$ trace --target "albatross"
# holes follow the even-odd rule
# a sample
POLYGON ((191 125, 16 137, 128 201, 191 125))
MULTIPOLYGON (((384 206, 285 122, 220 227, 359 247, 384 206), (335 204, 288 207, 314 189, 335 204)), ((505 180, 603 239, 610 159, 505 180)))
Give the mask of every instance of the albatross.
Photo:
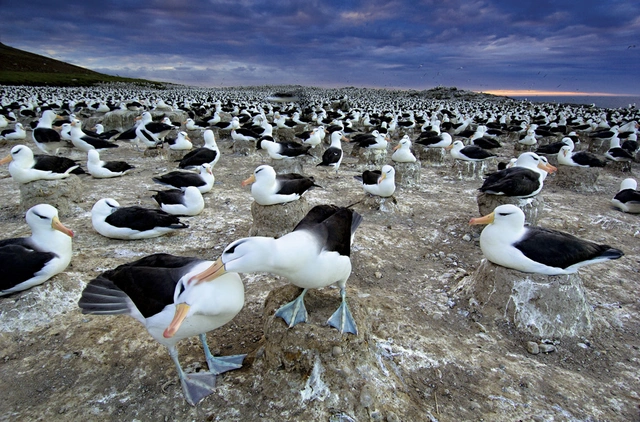
POLYGON ((339 287, 342 300, 338 310, 328 319, 328 324, 336 328, 342 333, 352 333, 357 335, 357 328, 346 301, 346 282, 351 273, 350 249, 354 233, 363 218, 356 212, 348 208, 331 205, 317 205, 300 221, 293 231, 277 239, 269 237, 249 237, 236 240, 227 246, 219 259, 207 269, 191 278, 196 283, 211 282, 228 272, 250 273, 261 272, 272 273, 286 278, 293 284, 303 289, 299 297, 277 310, 275 315, 284 319, 288 326, 292 327, 301 322, 306 322, 307 314, 303 299, 308 289, 325 287, 335 283, 339 287))
POLYGON ((635 179, 631 178, 626 178, 621 182, 619 191, 618 192, 611 201, 612 205, 624 212, 637 214, 640 213, 640 191, 637 190, 637 183, 635 179))
POLYGON ((493 212, 485 216, 471 219, 470 225, 489 224, 483 230, 480 237, 480 247, 485 257, 494 264, 524 272, 551 275, 571 274, 576 272, 580 267, 591 264, 619 258, 623 256, 623 252, 608 245, 604 245, 581 239, 567 233, 541 227, 524 226, 525 216, 523 211, 515 205, 507 204, 496 207, 493 212))
POLYGON ((156 341, 166 347, 176 367, 186 401, 193 406, 215 391, 216 375, 241 367, 246 354, 214 358, 208 346, 205 333, 225 325, 239 313, 244 304, 244 287, 238 274, 232 272, 224 274, 213 283, 189 283, 190 278, 210 266, 212 262, 190 257, 180 257, 162 253, 148 256, 105 272, 89 282, 83 291, 78 304, 83 314, 112 315, 122 314, 131 316, 141 323, 156 341), (185 373, 178 359, 177 343, 181 340, 196 335, 200 338, 209 370, 195 373, 185 373))
POLYGON ((353 177, 361 183, 365 192, 375 196, 386 197, 392 196, 396 189, 395 182, 395 169, 389 165, 384 165, 381 170, 365 170, 361 176, 355 176, 353 177))
POLYGON ((128 240, 144 239, 157 237, 176 230, 188 228, 188 225, 180 221, 178 217, 170 214, 165 211, 156 209, 149 209, 138 206, 121 207, 119 203, 113 198, 103 198, 96 202, 91 211, 92 224, 95 230, 102 235, 109 238, 128 240))
POLYGON ((75 161, 65 157, 49 155, 34 155, 32 150, 28 147, 24 145, 16 145, 11 149, 10 154, 0 160, 0 165, 9 163, 9 172, 14 180, 18 183, 27 183, 38 180, 54 180, 66 178, 73 174, 83 174, 85 173, 75 161))
POLYGON ((485 180, 479 191, 495 195, 502 195, 517 198, 529 198, 538 194, 541 190, 543 186, 543 182, 547 174, 555 172, 558 169, 541 160, 539 156, 532 152, 527 152, 520 155, 513 166, 488 175, 485 180))
POLYGON ((104 161, 100 159, 99 151, 93 149, 88 151, 87 164, 88 172, 95 178, 110 178, 122 176, 131 170, 136 167, 123 161, 104 161))
POLYGON ((251 184, 251 194, 255 201, 260 205, 270 205, 286 203, 297 200, 308 190, 314 187, 321 187, 315 184, 313 177, 304 176, 297 173, 277 174, 271 165, 261 165, 255 169, 252 175, 241 183, 243 187, 251 184))
POLYGON ((200 172, 196 173, 187 171, 174 171, 158 176, 152 178, 155 182, 174 187, 174 188, 183 189, 189 186, 195 186, 199 189, 201 193, 206 193, 212 190, 215 180, 210 163, 205 163, 200 166, 200 172))
POLYGON ((72 238, 74 233, 60 222, 56 208, 47 204, 39 204, 29 209, 26 214, 26 221, 32 232, 31 237, 21 238, 13 238, 0 240, 0 271, 3 275, 0 279, 0 296, 6 295, 24 290, 43 283, 55 275, 65 270, 71 261, 72 255, 72 238))

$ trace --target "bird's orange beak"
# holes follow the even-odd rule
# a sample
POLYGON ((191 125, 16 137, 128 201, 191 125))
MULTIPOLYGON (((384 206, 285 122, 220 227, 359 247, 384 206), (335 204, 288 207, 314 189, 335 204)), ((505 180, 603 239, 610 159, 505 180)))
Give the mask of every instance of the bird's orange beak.
POLYGON ((401 144, 396 145, 393 149, 394 151, 398 150, 401 146, 401 144))
POLYGON ((69 236, 69 237, 73 237, 74 236, 74 232, 65 226, 59 221, 58 217, 54 217, 52 220, 52 228, 61 232, 69 236))
POLYGON ((165 329, 163 333, 163 337, 168 338, 173 337, 180 327, 182 323, 188 314, 191 306, 185 303, 180 303, 176 305, 174 317, 172 321, 169 326, 165 329))
POLYGON ((220 257, 217 261, 208 268, 200 273, 195 275, 190 279, 188 283, 190 284, 194 281, 196 285, 206 281, 211 281, 221 276, 226 273, 226 270, 223 263, 220 257))
POLYGON ((251 176, 243 181, 242 180, 241 186, 244 187, 255 182, 256 180, 255 175, 252 174, 251 176))
POLYGON ((445 147, 446 150, 451 150, 453 148, 453 144, 451 144, 445 147))
POLYGON ((551 174, 557 171, 557 168, 554 166, 550 164, 546 164, 542 162, 541 161, 538 165, 538 169, 539 168, 546 171, 551 174))
POLYGON ((1 159, 0 161, 0 165, 6 164, 12 161, 13 159, 11 155, 10 154, 1 159))
POLYGON ((476 225, 489 224, 493 223, 495 214, 494 212, 491 213, 482 217, 474 218, 471 219, 469 223, 471 225, 476 225))

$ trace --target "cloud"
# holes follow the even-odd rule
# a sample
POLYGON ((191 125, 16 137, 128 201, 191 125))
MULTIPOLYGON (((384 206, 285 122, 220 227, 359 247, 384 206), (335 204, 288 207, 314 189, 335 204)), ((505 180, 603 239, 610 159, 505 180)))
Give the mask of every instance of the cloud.
POLYGON ((355 1, 347 3, 335 0, 287 1, 215 0, 184 3, 176 0, 156 0, 133 4, 121 1, 105 3, 71 1, 63 8, 51 8, 48 3, 37 0, 23 4, 8 2, 3 6, 2 41, 7 44, 98 70, 103 69, 113 72, 145 72, 136 76, 182 83, 257 83, 326 85, 390 86, 421 89, 441 83, 471 89, 488 86, 509 88, 536 87, 552 89, 557 85, 571 83, 586 91, 640 92, 640 82, 633 71, 640 66, 640 49, 626 49, 640 37, 640 4, 631 0, 608 2, 589 0, 578 3, 563 1, 515 2, 504 0, 355 1), (542 70, 548 75, 544 80, 535 75, 542 70), (214 75, 208 76, 205 69, 212 69, 214 75))

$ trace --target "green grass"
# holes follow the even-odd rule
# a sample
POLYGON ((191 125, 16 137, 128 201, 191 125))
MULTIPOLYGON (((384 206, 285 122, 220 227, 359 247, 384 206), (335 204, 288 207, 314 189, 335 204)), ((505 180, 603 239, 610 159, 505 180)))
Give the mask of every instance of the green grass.
POLYGON ((0 71, 0 84, 5 85, 47 86, 63 86, 67 87, 84 86, 89 86, 101 83, 116 82, 122 82, 143 85, 150 85, 157 88, 162 88, 165 84, 141 79, 126 78, 95 73, 81 74, 83 73, 52 73, 30 72, 6 71, 0 71))

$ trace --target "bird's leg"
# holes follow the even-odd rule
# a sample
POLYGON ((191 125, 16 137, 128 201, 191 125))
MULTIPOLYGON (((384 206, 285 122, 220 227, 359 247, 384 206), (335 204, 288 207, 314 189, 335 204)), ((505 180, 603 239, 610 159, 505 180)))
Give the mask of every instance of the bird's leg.
POLYGON ((276 311, 275 316, 283 318, 289 327, 290 328, 297 324, 301 322, 306 322, 307 318, 307 312, 304 303, 303 299, 308 289, 303 289, 302 293, 293 301, 283 306, 276 311))
POLYGON ((210 372, 216 375, 232 370, 241 368, 243 361, 247 354, 227 356, 214 357, 211 353, 206 340, 206 334, 203 333, 199 336, 202 343, 205 356, 210 372))
POLYGON ((179 362, 177 348, 174 346, 169 348, 169 353, 177 369, 184 395, 186 400, 190 405, 195 406, 204 398, 211 394, 215 391, 216 379, 215 374, 208 372, 186 374, 183 370, 179 362))
POLYGON ((331 326, 336 328, 342 333, 351 333, 357 335, 357 328, 355 322, 347 304, 346 299, 346 290, 345 286, 340 286, 340 291, 342 300, 339 307, 329 319, 327 322, 331 326))

